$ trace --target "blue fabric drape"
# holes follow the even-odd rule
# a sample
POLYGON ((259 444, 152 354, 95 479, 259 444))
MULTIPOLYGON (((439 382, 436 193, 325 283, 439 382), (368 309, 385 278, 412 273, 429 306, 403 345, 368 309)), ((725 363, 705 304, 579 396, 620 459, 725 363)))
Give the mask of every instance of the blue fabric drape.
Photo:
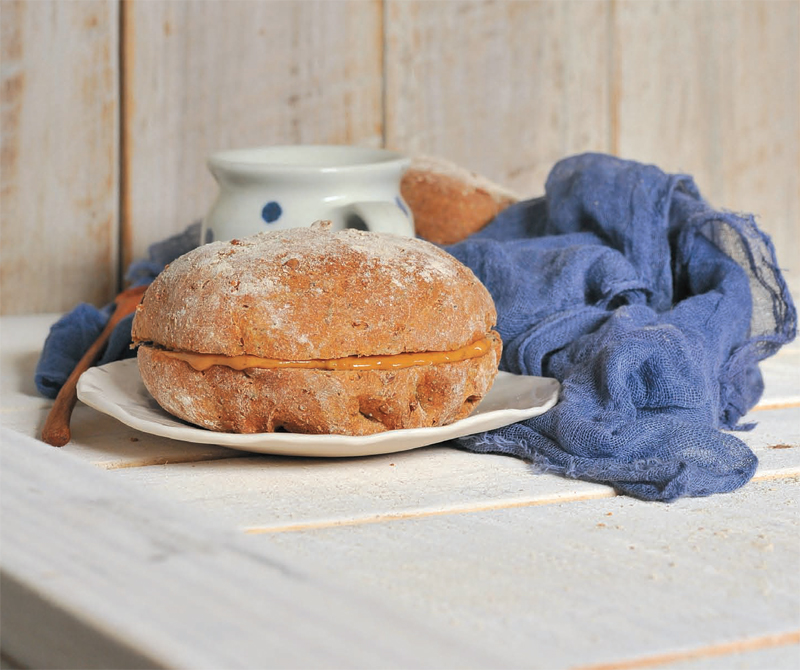
POLYGON ((471 268, 491 292, 498 308, 500 333, 505 345, 501 367, 514 373, 557 377, 563 384, 559 404, 547 414, 511 426, 460 440, 462 447, 475 451, 505 453, 528 459, 543 470, 610 485, 622 493, 650 500, 666 500, 729 491, 746 483, 756 470, 757 458, 739 438, 720 429, 748 428, 737 423, 761 396, 764 387, 757 363, 796 335, 796 313, 767 236, 758 229, 752 217, 714 210, 703 200, 690 176, 666 174, 656 167, 598 154, 585 154, 560 161, 548 176, 544 198, 521 202, 504 211, 482 231, 447 250, 471 268))

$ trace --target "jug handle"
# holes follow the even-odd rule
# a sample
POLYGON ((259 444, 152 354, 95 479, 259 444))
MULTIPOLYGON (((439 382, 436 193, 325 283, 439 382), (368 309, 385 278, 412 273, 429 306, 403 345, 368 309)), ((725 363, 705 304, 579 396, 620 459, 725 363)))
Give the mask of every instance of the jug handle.
POLYGON ((355 215, 362 220, 368 230, 372 232, 381 232, 411 237, 415 236, 413 217, 410 209, 405 202, 399 200, 398 204, 382 201, 364 201, 349 204, 343 208, 347 216, 355 215))

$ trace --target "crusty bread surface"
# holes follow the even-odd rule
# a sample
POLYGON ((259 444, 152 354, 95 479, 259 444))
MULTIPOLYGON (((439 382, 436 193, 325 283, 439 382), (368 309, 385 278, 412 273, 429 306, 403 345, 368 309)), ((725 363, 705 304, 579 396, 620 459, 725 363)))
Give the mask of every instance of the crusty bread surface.
POLYGON ((492 298, 472 272, 449 254, 424 241, 352 230, 334 232, 322 226, 261 234, 246 239, 205 245, 174 261, 149 287, 135 315, 132 329, 141 375, 148 391, 165 410, 189 422, 216 431, 247 433, 276 431, 362 435, 393 429, 443 425, 467 416, 489 390, 497 372, 503 343, 492 329, 497 318, 492 298), (217 363, 202 372, 163 350, 227 356, 248 355, 294 362, 429 352, 453 352, 488 338, 489 349, 474 358, 387 370, 331 370, 290 367, 237 369, 217 363))
POLYGON ((444 159, 419 155, 413 159, 401 182, 401 194, 413 213, 417 235, 426 240, 439 244, 453 244, 480 230, 505 208, 520 199, 515 193, 477 174, 444 159))
POLYGON ((494 334, 491 349, 480 357, 453 363, 411 367, 396 370, 350 371, 332 371, 309 369, 251 369, 240 371, 224 366, 214 366, 203 372, 197 371, 184 361, 169 357, 156 348, 145 346, 139 348, 139 365, 146 388, 165 410, 191 423, 216 431, 242 433, 272 432, 281 429, 299 433, 365 435, 387 430, 445 425, 467 416, 489 390, 496 375, 501 351, 500 339, 494 334))
POLYGON ((227 355, 245 354, 286 360, 327 359, 356 355, 390 355, 404 352, 451 351, 483 337, 496 323, 496 311, 490 294, 469 269, 447 253, 422 240, 356 230, 332 231, 319 226, 258 234, 241 240, 203 245, 174 261, 150 285, 136 313, 132 331, 134 343, 151 341, 167 349, 227 355))

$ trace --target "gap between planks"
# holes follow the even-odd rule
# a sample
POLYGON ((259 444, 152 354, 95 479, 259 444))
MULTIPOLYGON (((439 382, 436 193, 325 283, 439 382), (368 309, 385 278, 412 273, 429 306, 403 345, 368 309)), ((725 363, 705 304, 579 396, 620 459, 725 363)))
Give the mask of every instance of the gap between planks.
POLYGON ((752 408, 752 412, 780 409, 791 409, 800 407, 800 400, 789 400, 785 401, 781 401, 769 403, 759 404, 752 408))
POLYGON ((772 648, 800 644, 800 629, 789 632, 742 639, 680 651, 640 657, 623 661, 589 665, 576 666, 571 670, 637 670, 641 668, 648 668, 680 662, 689 661, 756 651, 772 648))
POLYGON ((538 506, 567 502, 575 502, 616 497, 614 490, 609 488, 582 493, 568 493, 544 498, 503 500, 483 504, 457 505, 432 509, 424 509, 327 520, 313 521, 284 525, 257 527, 247 527, 242 529, 245 534, 250 535, 291 532, 364 525, 393 521, 452 515, 496 510, 538 506))
POLYGON ((249 452, 237 452, 239 453, 213 455, 201 454, 197 454, 174 457, 153 457, 140 461, 124 461, 102 462, 94 462, 93 465, 104 470, 118 470, 132 468, 141 468, 155 466, 160 466, 190 463, 208 462, 250 457, 254 455, 249 452))
MULTIPOLYGON (((274 534, 355 526, 405 520, 481 512, 587 501, 617 497, 617 493, 609 487, 581 493, 573 492, 538 498, 503 500, 488 502, 484 504, 457 505, 432 509, 422 509, 326 520, 311 521, 284 525, 246 527, 241 529, 244 534, 249 535, 274 534)), ((800 474, 800 465, 796 468, 786 468, 779 470, 766 470, 755 475, 749 482, 797 478, 800 474)))

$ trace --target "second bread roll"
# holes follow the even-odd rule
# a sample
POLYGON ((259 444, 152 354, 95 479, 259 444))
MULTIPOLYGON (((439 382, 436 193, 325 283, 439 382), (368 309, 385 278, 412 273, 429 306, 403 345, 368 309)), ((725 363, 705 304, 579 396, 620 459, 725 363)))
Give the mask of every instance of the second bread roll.
POLYGON ((452 244, 460 241, 481 229, 501 211, 521 198, 515 193, 477 174, 444 159, 425 156, 418 156, 413 159, 401 182, 401 194, 413 212, 417 236, 438 244, 452 244))

